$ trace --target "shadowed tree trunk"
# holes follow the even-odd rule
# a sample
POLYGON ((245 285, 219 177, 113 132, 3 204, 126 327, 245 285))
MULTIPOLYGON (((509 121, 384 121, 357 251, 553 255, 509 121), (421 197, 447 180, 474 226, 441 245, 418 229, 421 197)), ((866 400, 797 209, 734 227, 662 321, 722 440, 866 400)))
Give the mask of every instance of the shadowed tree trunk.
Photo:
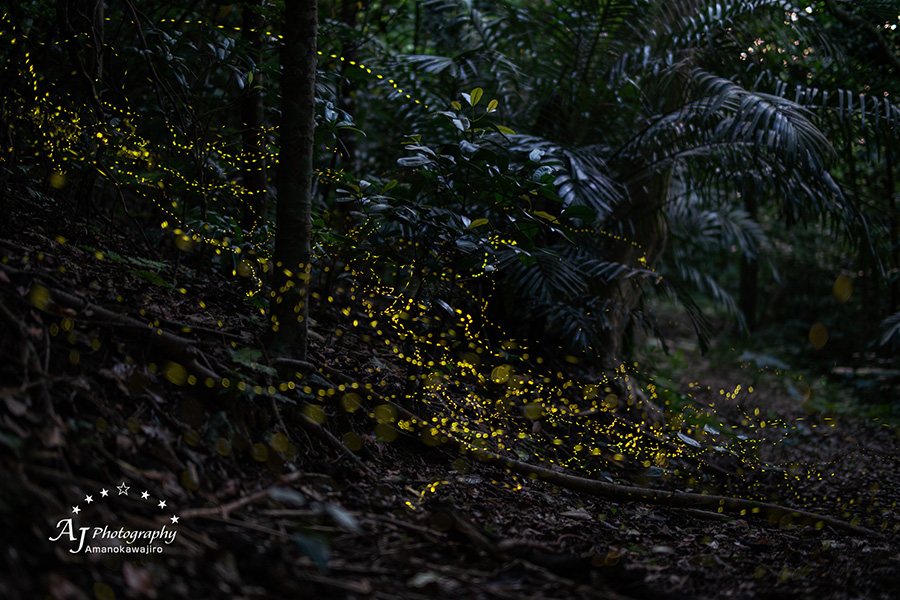
POLYGON ((897 206, 897 195, 895 190, 893 150, 889 144, 885 148, 886 172, 886 194, 888 199, 889 217, 890 255, 891 259, 890 298, 889 313, 897 312, 900 303, 900 275, 897 271, 900 267, 900 217, 897 206))
POLYGON ((277 199, 272 310, 274 336, 272 346, 273 352, 306 359, 308 328, 308 291, 310 272, 311 202, 311 186, 313 178, 313 150, 314 136, 317 16, 317 0, 289 0, 285 5, 284 43, 281 53, 281 68, 282 116, 279 131, 280 150, 277 177, 277 199))
MULTIPOLYGON (((637 268, 653 268, 661 256, 666 246, 668 235, 668 228, 664 208, 667 200, 671 175, 668 171, 652 174, 641 180, 628 185, 628 199, 613 217, 614 222, 623 224, 622 239, 611 250, 610 261, 637 268)), ((597 350, 602 365, 606 368, 616 368, 624 358, 622 348, 630 322, 629 314, 639 309, 642 293, 637 278, 619 276, 611 283, 607 291, 607 297, 615 302, 616 308, 610 320, 611 327, 601 333, 602 345, 597 350)))

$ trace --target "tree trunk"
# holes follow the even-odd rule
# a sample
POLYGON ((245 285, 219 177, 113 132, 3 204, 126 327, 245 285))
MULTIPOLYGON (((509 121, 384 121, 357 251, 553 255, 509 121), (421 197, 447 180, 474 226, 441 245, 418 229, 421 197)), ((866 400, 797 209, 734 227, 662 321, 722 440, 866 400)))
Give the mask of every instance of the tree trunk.
MULTIPOLYGON (((666 248, 668 230, 664 209, 667 198, 671 174, 667 172, 655 173, 628 186, 628 199, 623 202, 623 211, 613 215, 612 222, 622 224, 622 241, 617 241, 611 250, 610 261, 637 268, 653 268, 666 248)), ((633 322, 629 315, 638 310, 642 294, 639 283, 640 278, 620 276, 610 284, 606 296, 617 304, 609 320, 611 328, 601 333, 602 345, 597 350, 602 366, 607 369, 615 369, 622 361, 622 346, 629 324, 633 322)))
POLYGON ((317 19, 317 0, 289 0, 285 5, 284 43, 281 54, 282 118, 279 129, 280 150, 277 177, 277 200, 272 311, 274 337, 272 345, 273 352, 292 356, 304 360, 307 352, 308 320, 308 293, 310 273, 311 191, 313 172, 317 19))
MULTIPOLYGON (((246 232, 251 232, 266 223, 267 209, 267 187, 265 157, 266 144, 263 124, 264 114, 262 87, 263 81, 260 66, 262 60, 263 16, 248 6, 244 6, 242 16, 242 36, 249 46, 249 56, 257 66, 252 72, 252 81, 248 81, 241 98, 240 107, 242 130, 242 151, 243 155, 242 178, 246 196, 242 217, 242 229, 246 232)), ((261 7, 261 0, 254 0, 252 7, 261 7)))
POLYGON ((900 301, 900 274, 898 270, 900 266, 900 216, 897 209, 894 174, 894 166, 893 153, 890 145, 886 145, 886 193, 888 200, 890 255, 889 279, 890 283, 890 303, 887 312, 891 314, 897 312, 900 301))

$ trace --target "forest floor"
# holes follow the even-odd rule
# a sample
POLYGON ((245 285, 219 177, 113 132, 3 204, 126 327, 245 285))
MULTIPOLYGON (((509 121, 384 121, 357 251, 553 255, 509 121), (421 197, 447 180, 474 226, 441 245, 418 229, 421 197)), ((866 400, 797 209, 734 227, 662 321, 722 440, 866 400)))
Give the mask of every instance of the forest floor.
MULTIPOLYGON (((309 364, 293 363, 310 389, 283 388, 280 364, 259 351, 265 326, 252 318, 241 281, 215 273, 196 248, 177 262, 148 262, 140 237, 62 222, 57 207, 16 202, 0 236, 0 598, 354 598, 358 599, 723 598, 897 598, 900 579, 900 428, 822 409, 804 379, 750 369, 745 363, 690 355, 677 371, 655 376, 670 419, 696 419, 693 437, 678 434, 696 454, 679 453, 665 469, 616 454, 607 467, 589 472, 618 489, 675 490, 743 497, 822 514, 822 520, 778 512, 678 505, 663 494, 652 501, 628 500, 527 473, 461 450, 444 437, 400 430, 394 417, 408 409, 427 422, 427 407, 400 403, 409 380, 406 365, 371 336, 331 324, 328 306, 317 311, 309 364), (156 533, 155 553, 126 554, 130 533, 156 533), (724 448, 722 429, 730 427, 741 434, 730 440, 743 454, 724 448), (340 396, 345 412, 332 408, 340 396)), ((553 441, 569 439, 546 424, 531 430, 548 448, 510 454, 520 464, 554 456, 553 441)), ((554 473, 588 477, 545 461, 554 473)))

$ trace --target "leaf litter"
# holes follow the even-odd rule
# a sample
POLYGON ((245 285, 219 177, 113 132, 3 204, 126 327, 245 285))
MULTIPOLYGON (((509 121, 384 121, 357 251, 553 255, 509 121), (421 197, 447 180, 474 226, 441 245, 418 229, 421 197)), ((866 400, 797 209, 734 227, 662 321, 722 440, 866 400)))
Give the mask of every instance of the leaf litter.
MULTIPOLYGON (((163 262, 126 260, 125 240, 105 240, 118 245, 112 261, 56 239, 58 232, 38 213, 21 210, 31 227, 6 230, 0 244, 0 325, 3 337, 0 396, 0 521, 5 541, 0 591, 3 598, 451 598, 894 598, 900 574, 897 429, 809 412, 781 388, 759 385, 753 401, 794 426, 757 428, 750 437, 760 440, 760 469, 741 473, 722 444, 722 426, 706 425, 701 434, 677 432, 677 439, 726 475, 729 492, 768 493, 768 500, 790 504, 798 497, 816 499, 824 512, 872 528, 869 535, 697 509, 614 501, 572 490, 463 455, 448 445, 423 445, 414 439, 361 427, 349 410, 316 424, 317 415, 278 399, 288 392, 275 389, 278 367, 252 345, 262 335, 241 318, 243 291, 231 280, 213 275, 163 287, 134 271, 134 266, 151 267, 160 277, 172 275, 163 262), (121 482, 168 500, 177 516, 178 541, 160 555, 141 560, 73 555, 48 540, 56 524, 87 494, 121 482), (166 332, 168 344, 185 343, 181 364, 151 338, 122 322, 98 320, 64 303, 60 289, 91 306, 148 323, 148 332, 166 332), (206 372, 259 383, 251 389, 210 389, 185 382, 206 372), (178 291, 181 284, 205 304, 201 312, 178 291), (798 477, 814 471, 823 477, 798 477)), ((323 318, 310 354, 318 378, 336 388, 342 372, 362 373, 386 395, 404 389, 404 369, 393 356, 360 339, 336 338, 323 318)), ((160 521, 139 502, 122 502, 95 508, 84 517, 139 530, 160 521)), ((663 485, 668 469, 623 467, 605 478, 622 484, 663 485)), ((706 365, 700 367, 711 390, 742 375, 706 365)), ((716 417, 739 425, 749 407, 721 401, 716 417)), ((85 238, 83 245, 99 249, 99 241, 85 238)))

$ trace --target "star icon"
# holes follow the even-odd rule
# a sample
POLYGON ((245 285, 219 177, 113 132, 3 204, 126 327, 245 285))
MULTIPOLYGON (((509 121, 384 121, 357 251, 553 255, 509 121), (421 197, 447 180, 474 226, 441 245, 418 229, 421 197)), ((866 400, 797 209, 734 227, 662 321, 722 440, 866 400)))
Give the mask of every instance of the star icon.
POLYGON ((164 509, 166 506, 166 502, 165 500, 161 500, 158 505, 158 506, 160 509, 164 509))
POLYGON ((119 486, 117 488, 119 492, 118 496, 119 495, 128 495, 128 491, 130 488, 130 486, 126 486, 124 482, 119 486))
POLYGON ((177 524, 179 520, 179 517, 175 515, 174 514, 171 518, 172 525, 173 524, 177 524))
POLYGON ((91 495, 87 495, 84 501, 88 504, 92 503, 93 501, 93 499, 91 495))
POLYGON ((145 491, 141 493, 141 499, 146 500, 149 498, 149 492, 145 491))
POLYGON ((75 514, 79 514, 81 509, 77 506, 73 506, 75 507, 72 507, 72 512, 75 514))
POLYGON ((101 489, 101 496, 103 497, 107 497, 108 495, 108 491, 107 489, 103 489, 102 491, 101 489))

